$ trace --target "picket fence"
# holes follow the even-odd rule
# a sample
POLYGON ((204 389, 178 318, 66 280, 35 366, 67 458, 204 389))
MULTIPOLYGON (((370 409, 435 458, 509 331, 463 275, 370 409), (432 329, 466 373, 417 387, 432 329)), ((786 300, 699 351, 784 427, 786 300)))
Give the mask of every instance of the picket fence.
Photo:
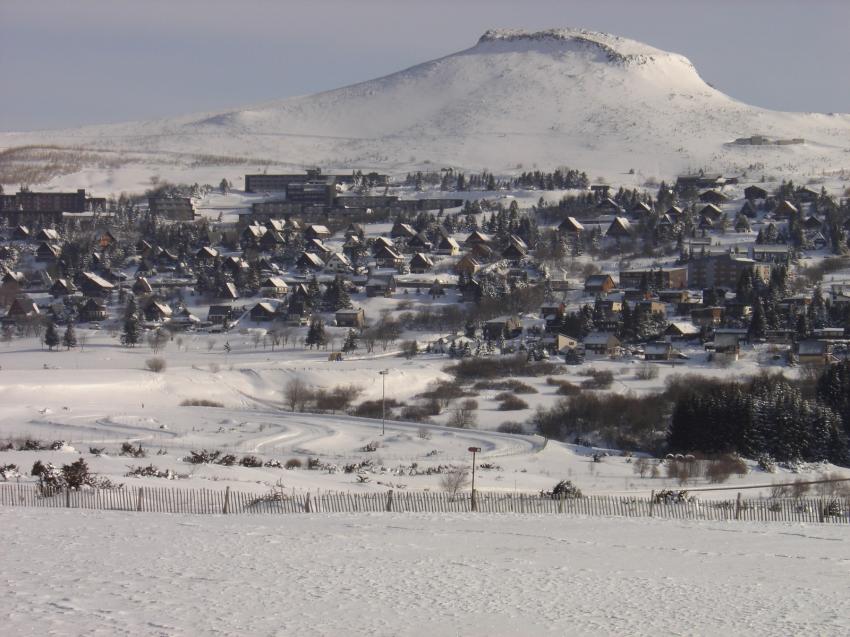
POLYGON ((579 498, 551 498, 533 494, 497 493, 476 492, 474 505, 470 492, 455 495, 439 492, 388 491, 383 493, 328 492, 297 494, 274 491, 265 495, 231 490, 187 489, 145 486, 132 488, 43 491, 38 485, 20 484, 0 484, 0 506, 66 508, 190 514, 249 514, 403 512, 451 513, 456 512, 558 514, 593 516, 650 517, 688 520, 793 522, 850 524, 850 497, 796 498, 741 498, 726 500, 659 501, 650 497, 608 496, 590 496, 579 498))

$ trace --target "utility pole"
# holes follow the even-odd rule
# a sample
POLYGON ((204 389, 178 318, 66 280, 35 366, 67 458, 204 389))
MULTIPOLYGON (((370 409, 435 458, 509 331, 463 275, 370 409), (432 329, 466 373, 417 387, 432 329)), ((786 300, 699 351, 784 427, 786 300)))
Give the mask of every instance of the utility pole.
POLYGON ((477 511, 476 495, 475 488, 475 464, 476 453, 481 452, 481 447, 469 447, 468 451, 472 452, 472 475, 471 498, 471 511, 477 511))
POLYGON ((382 377, 382 429, 381 436, 385 435, 385 379, 390 370, 386 369, 378 372, 382 377))

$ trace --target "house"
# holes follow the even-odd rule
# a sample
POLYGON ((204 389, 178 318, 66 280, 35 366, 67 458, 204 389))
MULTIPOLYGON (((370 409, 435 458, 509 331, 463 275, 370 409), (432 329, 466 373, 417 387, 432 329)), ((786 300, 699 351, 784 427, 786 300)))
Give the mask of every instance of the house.
POLYGON ((515 338, 521 335, 522 331, 522 323, 517 317, 505 316, 486 321, 483 326, 483 337, 488 340, 511 339, 515 338))
POLYGON ((266 252, 273 252, 286 243, 286 240, 281 232, 271 230, 267 230, 263 235, 259 243, 259 248, 266 252))
POLYGON ((717 205, 721 204, 727 201, 728 198, 723 194, 716 190, 709 190, 702 192, 699 196, 699 201, 706 203, 717 205))
POLYGON ((459 254, 460 250, 460 247, 456 240, 451 237, 443 236, 439 242, 436 249, 436 253, 442 255, 453 256, 459 254))
POLYGON ((558 231, 563 234, 568 234, 577 236, 584 232, 585 228, 575 217, 569 216, 558 226, 558 231))
POLYGON ((791 262, 792 251, 789 245, 783 244, 755 244, 752 248, 752 257, 754 261, 761 263, 769 263, 786 265, 791 262))
POLYGON ((773 211, 773 217, 780 220, 787 219, 793 215, 799 214, 798 208, 786 200, 781 201, 773 211))
POLYGON ((633 218, 637 219, 641 219, 646 217, 652 214, 652 209, 647 203, 642 201, 638 201, 629 209, 629 213, 633 218))
POLYGON ((586 293, 595 295, 606 294, 612 290, 615 289, 616 285, 610 274, 598 274, 589 276, 585 279, 584 289, 586 293))
POLYGON ((222 325, 231 321, 234 317, 234 310, 230 306, 224 305, 211 305, 209 308, 207 320, 214 325, 222 325))
POLYGON ((677 353, 670 342, 652 342, 646 344, 644 347, 644 360, 651 361, 667 361, 671 360, 677 356, 677 353))
POLYGON ((112 293, 114 286, 103 278, 91 272, 83 272, 80 277, 79 282, 79 287, 84 295, 100 298, 106 298, 112 293))
POLYGON ((518 261, 526 257, 528 253, 528 247, 524 241, 519 237, 511 233, 508 240, 508 244, 501 254, 503 258, 512 261, 518 261))
POLYGON ((716 328, 714 335, 714 350, 716 354, 724 355, 736 361, 740 353, 740 345, 741 341, 746 339, 747 330, 716 328))
POLYGON ((819 366, 826 365, 836 360, 832 352, 833 346, 831 342, 824 340, 807 339, 799 342, 795 346, 795 358, 800 365, 819 366))
POLYGON ((658 300, 650 299, 641 299, 636 304, 636 308, 651 315, 655 315, 666 316, 666 304, 658 300))
POLYGON ((362 239, 365 235, 364 227, 359 223, 351 222, 345 231, 343 235, 347 238, 354 236, 358 237, 362 239))
POLYGON ((278 277, 268 277, 260 283, 260 292, 263 297, 280 298, 285 297, 288 292, 288 286, 282 278, 278 277))
POLYGON ((385 237, 377 237, 372 243, 371 247, 373 256, 377 255, 380 251, 386 248, 390 249, 395 250, 395 244, 389 239, 385 237))
POLYGON ((36 241, 44 242, 54 244, 58 243, 60 240, 59 234, 56 230, 48 228, 43 228, 37 232, 33 238, 36 241))
POLYGON ((571 336, 559 333, 555 335, 553 344, 555 351, 559 354, 566 354, 567 352, 571 352, 577 349, 580 343, 577 339, 571 336))
POLYGON ((454 268, 457 273, 471 276, 478 272, 481 266, 478 260, 470 254, 466 254, 455 264, 454 268))
POLYGON ((315 254, 306 251, 301 254, 295 265, 300 269, 306 269, 318 271, 324 269, 325 264, 320 257, 315 254))
POLYGON ((393 226, 390 232, 390 237, 395 238, 409 239, 413 237, 417 234, 415 229, 411 225, 404 223, 396 222, 393 226))
POLYGON ((624 212, 622 207, 615 201, 609 197, 607 197, 596 204, 596 209, 601 212, 614 214, 616 215, 620 215, 624 212))
POLYGON ((12 240, 21 241, 25 241, 30 239, 31 233, 28 227, 23 225, 17 225, 13 231, 11 236, 12 240))
POLYGON ((274 307, 269 302, 258 302, 250 311, 250 319, 255 322, 259 322, 272 321, 277 317, 277 313, 274 307))
POLYGON ((50 295, 56 298, 69 295, 74 293, 77 289, 73 282, 69 279, 61 278, 57 278, 54 282, 50 289, 50 295))
POLYGON ((606 237, 619 238, 624 238, 632 236, 632 229, 629 220, 624 217, 616 216, 606 232, 606 237))
POLYGON ((376 263, 379 268, 398 268, 404 264, 404 258, 392 248, 384 246, 379 252, 375 254, 375 259, 376 263))
POLYGON ((208 246, 204 246, 197 251, 195 255, 196 262, 201 265, 211 266, 219 255, 219 251, 208 246))
POLYGON ((170 306, 166 303, 157 299, 150 299, 143 309, 143 314, 146 321, 153 322, 164 322, 171 318, 173 312, 170 306))
POLYGON ((389 297, 396 291, 396 281, 394 276, 391 275, 387 276, 373 276, 368 279, 365 285, 366 296, 371 298, 380 296, 389 297))
POLYGON ((240 244, 243 249, 255 248, 259 247, 260 241, 267 230, 264 226, 258 225, 249 225, 245 227, 240 236, 240 244))
POLYGON ((672 321, 664 331, 664 336, 673 341, 682 341, 691 340, 697 338, 700 333, 700 329, 691 322, 677 321, 672 321))
POLYGON ((239 298, 238 290, 233 282, 225 281, 218 290, 216 296, 221 299, 230 300, 234 300, 239 298))
POLYGON ((803 222, 803 226, 806 230, 815 231, 820 231, 823 227, 823 222, 813 215, 809 215, 803 222))
POLYGON ((409 263, 409 269, 411 273, 420 274, 433 270, 434 266, 434 262, 426 255, 422 253, 416 253, 411 259, 409 263))
POLYGON ((108 318, 108 312, 106 304, 101 300, 93 298, 88 298, 80 309, 79 316, 80 321, 85 322, 94 322, 103 321, 108 318))
POLYGON ((321 258, 323 262, 330 258, 333 251, 322 243, 319 239, 310 239, 305 244, 304 250, 309 253, 315 254, 321 258))
POLYGON ((766 190, 760 187, 755 185, 751 185, 744 189, 744 193, 745 197, 748 201, 752 201, 760 199, 762 200, 766 199, 768 194, 766 190))
POLYGON ((49 243, 42 242, 38 247, 36 251, 36 260, 40 262, 46 262, 51 263, 56 261, 61 255, 61 249, 58 245, 49 243))
POLYGON ((691 314, 691 321, 696 325, 700 327, 712 327, 718 325, 722 322, 725 311, 725 308, 720 306, 712 306, 692 309, 691 314))
POLYGON ((584 338, 583 345, 586 353, 601 356, 612 356, 616 354, 621 346, 621 342, 613 333, 607 332, 591 332, 584 338))
POLYGON ((433 244, 424 232, 418 233, 407 242, 408 247, 418 252, 431 252, 433 248, 433 244))
POLYGON ((25 296, 19 296, 12 301, 4 319, 16 322, 37 316, 41 313, 35 303, 29 298, 25 296))
POLYGON ((362 308, 358 308, 354 309, 345 309, 337 311, 335 315, 336 326, 343 327, 355 328, 359 329, 364 327, 366 323, 365 313, 362 308))
POLYGON ((796 189, 795 194, 797 198, 800 201, 804 203, 811 203, 815 201, 819 198, 820 194, 816 191, 810 188, 806 187, 801 187, 796 189))
POLYGON ((713 223, 719 221, 723 217, 723 213, 720 208, 713 204, 708 204, 702 208, 699 212, 701 216, 708 219, 713 223))
POLYGON ((337 274, 351 273, 354 269, 350 260, 344 253, 332 253, 328 258, 325 264, 325 270, 337 274))
POLYGON ((193 221, 195 216, 194 208, 192 204, 191 199, 179 197, 151 197, 148 201, 149 210, 152 215, 157 216, 173 221, 193 221))
POLYGON ((306 239, 316 239, 323 240, 329 238, 332 233, 325 225, 311 224, 305 228, 304 235, 306 239))
POLYGON ((134 294, 138 296, 148 295, 152 293, 153 291, 152 287, 148 280, 142 276, 138 276, 131 289, 134 294))
POLYGON ((475 229, 464 241, 464 245, 468 247, 472 247, 473 245, 482 244, 489 245, 491 242, 491 238, 487 235, 475 229))
POLYGON ((492 258, 494 252, 491 245, 483 243, 478 243, 471 246, 469 253, 474 258, 479 261, 485 261, 492 258))

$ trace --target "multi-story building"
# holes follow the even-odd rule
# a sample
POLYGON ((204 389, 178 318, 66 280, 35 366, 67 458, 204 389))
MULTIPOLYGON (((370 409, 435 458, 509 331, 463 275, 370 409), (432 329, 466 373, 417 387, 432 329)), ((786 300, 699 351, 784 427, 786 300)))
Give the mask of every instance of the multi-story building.
POLYGON ((683 289, 689 287, 688 267, 666 266, 657 268, 647 268, 627 270, 621 270, 619 276, 621 288, 641 288, 645 285, 649 289, 683 289))
POLYGON ((735 289, 742 273, 747 270, 751 270, 754 276, 766 283, 770 280, 770 264, 757 262, 752 259, 735 256, 728 254, 713 255, 692 259, 688 264, 688 279, 690 287, 701 288, 718 288, 735 289))

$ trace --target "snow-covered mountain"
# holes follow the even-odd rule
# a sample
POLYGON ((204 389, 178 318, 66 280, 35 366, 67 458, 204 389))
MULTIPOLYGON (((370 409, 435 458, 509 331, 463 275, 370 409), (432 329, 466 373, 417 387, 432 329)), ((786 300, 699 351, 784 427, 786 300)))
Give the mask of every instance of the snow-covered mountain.
POLYGON ((486 168, 499 172, 566 165, 617 179, 634 168, 636 181, 651 176, 663 178, 684 170, 746 171, 809 174, 850 167, 850 115, 785 113, 744 105, 706 84, 686 58, 628 39, 601 33, 570 29, 533 32, 507 30, 487 31, 472 48, 373 80, 325 92, 271 102, 244 109, 158 120, 45 132, 0 134, 0 146, 54 144, 106 151, 133 152, 131 165, 113 161, 112 172, 144 166, 153 172, 192 165, 198 169, 213 160, 191 156, 212 155, 251 159, 237 170, 241 171, 259 159, 301 166, 376 168, 393 172, 449 165, 471 170, 486 168), (773 139, 805 139, 805 144, 740 145, 732 140, 757 135, 773 139))

